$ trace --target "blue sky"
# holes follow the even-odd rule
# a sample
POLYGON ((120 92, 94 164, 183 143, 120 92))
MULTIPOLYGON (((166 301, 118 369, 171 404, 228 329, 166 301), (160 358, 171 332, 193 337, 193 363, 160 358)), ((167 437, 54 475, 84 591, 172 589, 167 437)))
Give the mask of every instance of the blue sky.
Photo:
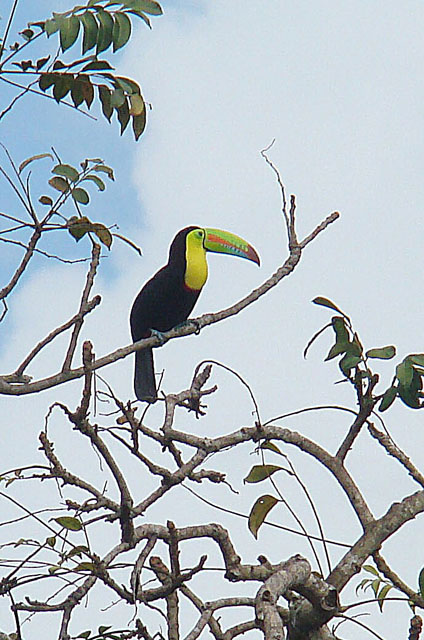
MULTIPOLYGON (((117 244, 103 265, 95 290, 103 295, 102 307, 88 320, 84 336, 93 340, 98 356, 129 342, 127 318, 131 302, 146 279, 165 262, 169 243, 177 229, 192 223, 232 230, 252 242, 261 256, 262 266, 211 255, 210 278, 196 308, 196 315, 228 306, 267 278, 285 260, 286 247, 276 180, 258 153, 275 138, 270 156, 278 166, 289 193, 297 193, 299 233, 304 236, 330 212, 339 209, 342 218, 308 248, 295 275, 242 314, 203 332, 200 336, 174 341, 155 353, 158 371, 165 367, 164 389, 169 393, 185 387, 198 360, 212 356, 239 371, 253 387, 264 419, 308 405, 336 403, 356 406, 347 385, 333 385, 339 376, 334 364, 323 363, 331 338, 321 338, 305 363, 301 352, 311 336, 330 316, 309 303, 316 295, 328 296, 351 316, 367 348, 392 343, 398 345, 399 361, 409 352, 422 352, 423 140, 424 90, 422 76, 424 13, 422 2, 337 0, 257 3, 249 1, 171 2, 163 1, 165 16, 155 19, 152 32, 140 24, 132 44, 116 59, 121 74, 136 77, 153 108, 146 133, 136 146, 129 131, 120 139, 116 124, 94 123, 45 99, 31 100, 31 119, 23 102, 0 126, 0 137, 18 162, 53 145, 65 161, 75 163, 87 156, 100 156, 114 168, 117 180, 102 194, 94 195, 88 216, 110 223, 119 221, 120 231, 142 246, 145 257, 117 244)), ((71 269, 39 259, 35 269, 12 298, 3 330, 1 370, 10 372, 33 343, 75 312, 84 271, 79 265, 71 269)), ((389 502, 415 490, 411 481, 362 433, 348 464, 376 514, 383 514, 389 502)), ((2 400, 9 416, 9 433, 25 432, 19 452, 14 442, 5 442, 5 455, 17 464, 34 459, 34 445, 49 403, 58 398, 74 404, 79 398, 79 383, 21 401, 2 400)), ((209 400, 210 414, 200 422, 179 415, 180 427, 215 435, 251 422, 251 407, 244 392, 226 373, 214 373, 220 396, 209 400)), ((318 503, 328 537, 350 540, 359 531, 342 496, 324 472, 288 449, 318 503)), ((256 543, 240 523, 228 517, 223 524, 236 529, 244 560, 251 561, 266 548, 273 562, 297 552, 309 554, 307 546, 294 539, 264 530, 256 543)), ((423 525, 419 518, 385 546, 384 552, 413 587, 419 570, 423 525)), ((386 417, 391 434, 418 466, 423 465, 422 415, 397 405, 386 417)), ((284 425, 302 432, 334 451, 349 426, 343 417, 319 414, 290 420, 284 425)), ((241 492, 236 503, 247 512, 257 495, 257 488, 240 486, 253 460, 247 449, 212 463, 230 473, 230 479, 241 492)), ((210 520, 223 517, 188 499, 181 490, 179 499, 147 515, 154 521, 173 516, 179 525, 196 518, 210 520)), ((58 418, 52 429, 63 457, 77 449, 78 461, 69 456, 68 464, 77 472, 94 474, 92 459, 58 418)), ((404 605, 392 604, 382 617, 374 611, 373 624, 385 638, 406 637, 409 613, 404 605)), ((132 397, 132 363, 129 359, 103 372, 121 398, 132 397)), ((63 341, 34 363, 30 373, 36 376, 55 372, 63 341)), ((48 179, 48 160, 34 166, 36 186, 48 179)), ((234 498, 226 491, 205 493, 228 507, 234 498)), ((382 391, 390 382, 394 363, 382 365, 382 391)), ((364 638, 363 630, 345 626, 344 635, 353 640, 364 638)), ((52 2, 37 2, 37 18, 50 14, 52 2)), ((2 209, 15 205, 1 183, 2 209)), ((162 410, 156 406, 149 415, 149 424, 158 425, 162 410)), ((295 489, 287 484, 283 489, 296 501, 295 489)), ((75 255, 83 249, 66 239, 75 255)), ((287 513, 275 517, 290 525, 287 513)))

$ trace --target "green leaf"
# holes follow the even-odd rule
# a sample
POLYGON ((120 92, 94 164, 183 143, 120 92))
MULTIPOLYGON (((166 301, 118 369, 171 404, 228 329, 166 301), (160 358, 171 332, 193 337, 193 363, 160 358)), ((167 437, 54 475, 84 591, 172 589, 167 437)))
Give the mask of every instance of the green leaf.
POLYGON ((77 202, 81 204, 86 205, 89 203, 89 196, 86 190, 85 190, 80 187, 77 187, 73 189, 71 194, 73 199, 77 202))
POLYGON ((99 31, 98 35, 96 53, 97 55, 103 51, 108 49, 112 42, 112 35, 113 31, 114 21, 112 17, 108 12, 103 10, 99 10, 97 14, 97 18, 99 22, 99 31))
POLYGON ((336 342, 331 348, 326 358, 325 357, 325 361, 328 361, 341 354, 346 352, 349 348, 349 342, 336 342))
POLYGON ((34 35, 34 31, 32 29, 27 28, 18 33, 28 42, 32 39, 34 35))
POLYGON ((332 325, 337 338, 337 342, 344 343, 349 342, 349 333, 345 323, 344 317, 336 316, 332 318, 332 325))
POLYGON ((80 20, 74 15, 72 15, 67 18, 63 18, 60 22, 60 41, 61 47, 63 52, 71 47, 75 42, 78 36, 80 27, 80 20))
POLYGON ((385 584, 380 591, 378 595, 378 603, 381 613, 383 610, 384 601, 388 593, 393 587, 391 584, 385 584))
POLYGON ((56 19, 52 18, 45 21, 44 29, 48 37, 58 31, 60 27, 60 23, 56 19))
POLYGON ((80 181, 89 180, 95 183, 99 190, 100 191, 104 191, 106 187, 105 184, 99 177, 92 174, 88 174, 80 181))
POLYGON ((377 597, 381 582, 381 580, 379 577, 371 582, 371 586, 376 598, 378 598, 377 597))
POLYGON ((146 111, 144 110, 142 114, 133 116, 133 118, 132 125, 136 142, 142 134, 145 128, 146 124, 146 111))
POLYGON ((260 527, 263 523, 266 517, 269 512, 275 505, 278 501, 277 498, 270 495, 263 495, 257 499, 250 512, 248 521, 248 525, 249 529, 255 538, 257 538, 257 534, 260 527))
POLYGON ((406 357, 396 368, 396 375, 398 379, 400 384, 405 387, 409 387, 412 381, 414 372, 411 361, 406 357))
POLYGON ((88 218, 84 216, 80 218, 77 216, 73 216, 68 220, 67 225, 68 231, 77 242, 88 232, 92 230, 92 223, 88 218))
POLYGON ((412 379, 409 385, 403 385, 399 383, 398 394, 401 400, 408 406, 415 409, 421 408, 422 405, 420 400, 421 396, 421 392, 423 385, 422 379, 420 374, 416 369, 412 368, 412 379))
POLYGON ((46 56, 48 57, 41 58, 36 61, 36 69, 37 71, 41 70, 43 66, 47 63, 50 57, 51 56, 46 56))
POLYGON ((50 575, 52 575, 56 573, 56 572, 60 570, 60 567, 56 565, 57 566, 53 566, 49 567, 48 571, 50 575))
POLYGON ((95 223, 92 227, 95 234, 104 245, 109 249, 110 249, 113 239, 112 235, 109 230, 106 226, 100 223, 95 223))
POLYGON ((53 203, 53 200, 48 196, 47 196, 44 195, 39 198, 39 202, 44 205, 49 205, 50 207, 53 203))
POLYGON ((88 108, 90 108, 94 98, 94 89, 92 84, 90 80, 87 76, 81 75, 77 75, 77 81, 80 82, 80 86, 84 101, 86 102, 88 108))
POLYGON ((49 546, 53 548, 55 546, 56 542, 56 536, 46 537, 46 542, 49 546))
POLYGON ((13 62, 12 64, 17 66, 25 72, 29 69, 33 69, 34 68, 33 63, 31 60, 23 60, 19 62, 13 62))
POLYGON ((142 115, 145 111, 145 106, 143 98, 140 94, 133 94, 129 96, 130 104, 130 116, 137 116, 142 115))
POLYGON ((390 345, 380 348, 376 348, 368 350, 365 355, 370 358, 385 359, 389 359, 393 358, 396 354, 396 350, 395 346, 390 345))
POLYGON ((68 191, 69 189, 69 185, 67 181, 60 177, 52 177, 48 182, 53 188, 64 193, 68 191))
POLYGON ((275 465, 268 465, 254 465, 250 471, 248 475, 243 481, 245 483, 257 483, 262 481, 270 477, 274 473, 279 470, 283 470, 283 468, 279 466, 275 465))
POLYGON ((68 516, 60 516, 62 517, 53 518, 59 525, 68 530, 76 531, 80 531, 82 529, 82 525, 80 521, 76 518, 68 516))
POLYGON ((330 300, 324 297, 322 297, 318 296, 312 300, 313 303, 322 306, 327 307, 334 310, 335 311, 344 315, 342 311, 330 300))
POLYGON ((117 89, 112 90, 111 97, 111 106, 114 108, 118 108, 122 106, 126 101, 126 98, 124 93, 122 89, 121 88, 117 88, 117 89))
POLYGON ((119 87, 129 95, 140 95, 140 87, 137 82, 129 78, 120 76, 116 78, 116 86, 119 90, 119 87))
POLYGON ((355 339, 351 341, 353 342, 349 342, 347 346, 347 353, 352 354, 350 355, 361 356, 362 354, 362 348, 360 344, 355 339))
POLYGON ((418 580, 419 590, 421 597, 424 597, 424 568, 422 568, 419 574, 418 580))
POLYGON ((97 44, 98 32, 98 24, 94 16, 91 11, 87 11, 82 14, 79 17, 80 22, 82 23, 84 32, 82 46, 82 53, 84 54, 91 49, 97 44))
POLYGON ((42 74, 41 74, 38 82, 39 88, 44 92, 51 86, 56 82, 57 74, 49 73, 44 73, 42 74))
POLYGON ((94 60, 85 65, 81 70, 81 72, 89 71, 102 70, 110 70, 114 68, 105 60, 94 60))
POLYGON ((124 103, 120 106, 116 108, 116 109, 118 116, 118 121, 120 122, 121 126, 120 134, 122 135, 128 125, 130 119, 129 108, 127 100, 125 99, 124 103))
POLYGON ((71 98, 75 106, 78 107, 81 105, 84 100, 84 96, 82 90, 82 84, 80 80, 78 75, 74 82, 71 91, 71 98))
POLYGON ((162 15, 163 12, 158 2, 156 2, 153 0, 121 0, 122 5, 138 11, 144 12, 151 15, 162 15))
POLYGON ((135 15, 143 20, 147 26, 151 29, 151 23, 149 19, 145 14, 140 11, 132 10, 128 10, 127 14, 128 13, 134 15, 135 15))
POLYGON ((351 369, 355 367, 361 361, 361 357, 350 353, 346 353, 346 355, 340 360, 339 366, 342 372, 345 376, 349 375, 351 369))
POLYGON ((106 173, 109 179, 113 181, 114 181, 114 173, 112 168, 106 165, 102 164, 99 164, 95 166, 94 165, 93 170, 97 172, 101 172, 106 173))
POLYGON ((18 168, 18 173, 21 173, 26 166, 34 161, 44 158, 48 157, 52 159, 53 160, 54 159, 51 153, 42 153, 30 157, 21 162, 18 168))
POLYGON ((91 634, 91 630, 87 630, 87 631, 80 633, 77 637, 77 638, 81 638, 85 640, 87 640, 90 636, 91 634))
POLYGON ((264 442, 260 445, 261 450, 262 449, 265 449, 270 450, 280 455, 284 455, 278 447, 272 442, 268 440, 264 442))
POLYGON ((84 545, 79 545, 72 548, 67 555, 68 559, 76 556, 81 557, 83 552, 88 552, 88 548, 84 545))
POLYGON ((374 575, 375 576, 379 577, 379 574, 375 567, 371 565, 364 565, 363 568, 366 571, 374 575))
POLYGON ((397 395, 398 391, 396 387, 390 386, 385 392, 383 396, 380 404, 378 408, 380 412, 386 411, 392 404, 394 401, 397 395))
POLYGON ((409 359, 412 363, 422 367, 424 367, 424 354, 413 354, 409 356, 409 359))
POLYGON ((114 13, 114 25, 112 34, 113 50, 114 53, 125 45, 128 41, 130 37, 131 33, 131 22, 126 13, 118 12, 114 13))
POLYGON ((57 76, 53 89, 53 95, 55 99, 58 103, 67 95, 72 88, 73 84, 74 76, 71 74, 65 73, 60 74, 56 74, 57 76))
POLYGON ((110 123, 113 112, 113 108, 111 102, 111 97, 112 93, 110 89, 105 85, 99 85, 98 90, 99 94, 99 98, 101 102, 103 115, 104 115, 110 123))
POLYGON ((113 89, 112 94, 110 98, 110 102, 111 106, 117 109, 123 105, 126 100, 126 98, 124 92, 120 89, 113 89))
POLYGON ((69 179, 73 182, 77 181, 79 176, 79 172, 72 166, 68 164, 58 164, 52 169, 52 173, 61 176, 65 177, 69 179))
POLYGON ((83 562, 79 564, 75 567, 76 572, 77 571, 94 571, 96 567, 95 567, 94 563, 88 562, 83 562))

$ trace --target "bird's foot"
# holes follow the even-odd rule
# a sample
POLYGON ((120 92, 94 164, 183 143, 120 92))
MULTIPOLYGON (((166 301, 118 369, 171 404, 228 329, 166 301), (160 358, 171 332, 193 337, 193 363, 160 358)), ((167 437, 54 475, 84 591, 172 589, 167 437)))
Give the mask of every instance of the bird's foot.
POLYGON ((188 326, 192 325, 196 326, 195 335, 199 335, 201 329, 200 325, 198 321, 194 319, 189 319, 175 326, 174 329, 177 329, 188 326))
POLYGON ((161 346, 167 342, 168 338, 165 337, 163 332, 154 329, 150 329, 151 336, 157 337, 159 341, 159 346, 161 346))
POLYGON ((199 335, 201 330, 201 328, 200 324, 197 320, 193 319, 189 321, 196 327, 195 331, 195 335, 199 335))

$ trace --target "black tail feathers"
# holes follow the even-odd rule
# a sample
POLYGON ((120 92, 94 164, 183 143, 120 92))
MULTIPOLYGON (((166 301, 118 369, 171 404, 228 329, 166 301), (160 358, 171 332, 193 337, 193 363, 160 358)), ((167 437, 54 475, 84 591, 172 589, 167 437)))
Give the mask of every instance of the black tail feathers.
POLYGON ((154 368, 153 353, 152 348, 135 352, 135 364, 134 387, 136 397, 140 400, 152 403, 156 402, 157 398, 157 393, 154 368))

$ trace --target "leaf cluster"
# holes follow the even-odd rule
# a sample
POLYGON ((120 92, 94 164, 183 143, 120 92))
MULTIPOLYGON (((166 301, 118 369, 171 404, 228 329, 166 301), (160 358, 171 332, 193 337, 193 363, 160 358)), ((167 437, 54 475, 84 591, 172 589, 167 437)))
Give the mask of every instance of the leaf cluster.
MULTIPOLYGON (((63 54, 75 45, 82 33, 81 43, 82 57, 68 63, 56 57, 50 62, 50 55, 44 55, 35 60, 27 59, 11 62, 22 74, 30 73, 38 75, 37 83, 40 90, 59 103, 69 97, 73 106, 78 110, 83 106, 90 110, 97 92, 103 115, 110 122, 114 112, 119 122, 121 136, 131 121, 135 139, 138 140, 144 131, 146 124, 146 105, 139 85, 135 80, 116 75, 110 63, 98 56, 110 49, 114 54, 128 43, 132 32, 132 18, 140 18, 150 27, 149 15, 157 16, 163 14, 159 4, 153 0, 121 0, 117 2, 106 2, 106 0, 91 0, 85 5, 78 5, 71 10, 63 13, 53 13, 52 17, 43 22, 31 23, 20 33, 26 42, 23 46, 13 45, 12 52, 4 62, 9 61, 25 46, 43 33, 49 38, 55 34, 59 36, 60 49, 63 54), (36 35, 33 29, 35 24, 41 31, 36 35), (84 55, 91 51, 91 55, 84 55)), ((0 67, 0 78, 11 73, 17 73, 6 68, 3 63, 0 67)))
POLYGON ((367 591, 367 589, 371 588, 376 598, 381 612, 383 612, 383 607, 385 599, 390 591, 394 586, 391 582, 381 577, 378 571, 371 565, 364 565, 363 568, 368 573, 373 575, 373 578, 364 578, 356 588, 356 594, 360 590, 367 591))
MULTIPOLYGON (((372 380, 374 375, 371 370, 369 360, 390 360, 396 356, 396 348, 392 345, 365 350, 357 334, 353 329, 350 318, 329 299, 318 297, 313 300, 315 304, 329 308, 341 315, 331 317, 331 323, 326 325, 315 334, 306 347, 304 354, 306 356, 309 348, 319 335, 328 328, 332 328, 335 340, 326 357, 325 362, 339 357, 339 367, 345 378, 353 383, 358 388, 364 380, 372 380)), ((424 353, 407 355, 396 367, 391 386, 380 396, 374 399, 382 398, 378 408, 381 412, 386 411, 393 403, 397 397, 410 408, 417 409, 423 407, 423 399, 424 353)))

